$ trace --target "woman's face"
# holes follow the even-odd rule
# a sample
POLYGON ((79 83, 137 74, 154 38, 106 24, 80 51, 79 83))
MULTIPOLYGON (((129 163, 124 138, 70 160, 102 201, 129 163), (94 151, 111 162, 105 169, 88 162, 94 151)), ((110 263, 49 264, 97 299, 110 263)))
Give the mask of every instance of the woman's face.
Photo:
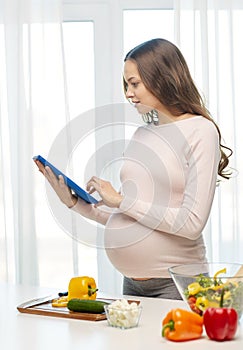
POLYGON ((126 97, 134 104, 137 109, 139 113, 144 114, 152 110, 152 109, 161 110, 162 105, 160 101, 146 88, 142 81, 138 71, 136 63, 130 60, 126 60, 124 66, 124 78, 127 85, 126 97))

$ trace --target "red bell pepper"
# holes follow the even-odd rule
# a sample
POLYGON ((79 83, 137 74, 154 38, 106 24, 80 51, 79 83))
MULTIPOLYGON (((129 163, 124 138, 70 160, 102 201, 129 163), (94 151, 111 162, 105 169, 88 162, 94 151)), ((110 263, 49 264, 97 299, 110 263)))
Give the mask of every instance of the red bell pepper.
POLYGON ((205 329, 208 337, 213 340, 219 341, 230 340, 234 338, 237 329, 238 323, 238 315, 236 309, 232 308, 221 307, 223 304, 223 299, 224 291, 222 291, 221 299, 220 303, 220 307, 217 308, 210 307, 206 309, 203 316, 204 324, 205 329))
POLYGON ((238 319, 238 315, 235 309, 231 308, 207 308, 203 316, 205 329, 207 334, 210 339, 219 341, 230 340, 234 338, 237 329, 238 319))

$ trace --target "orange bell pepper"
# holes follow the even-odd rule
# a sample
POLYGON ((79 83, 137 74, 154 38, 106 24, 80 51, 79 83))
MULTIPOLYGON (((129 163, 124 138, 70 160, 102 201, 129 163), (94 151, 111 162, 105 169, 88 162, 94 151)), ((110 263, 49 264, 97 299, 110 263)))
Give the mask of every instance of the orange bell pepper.
POLYGON ((182 309, 172 309, 166 316, 162 322, 163 329, 162 327, 162 336, 169 340, 177 342, 191 340, 200 338, 202 334, 203 330, 203 318, 199 315, 193 312, 182 309))

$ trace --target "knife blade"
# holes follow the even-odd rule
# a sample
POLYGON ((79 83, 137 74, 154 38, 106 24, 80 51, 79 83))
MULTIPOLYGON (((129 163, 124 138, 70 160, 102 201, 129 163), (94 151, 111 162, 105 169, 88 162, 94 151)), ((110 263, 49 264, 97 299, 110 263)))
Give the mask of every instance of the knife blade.
POLYGON ((21 304, 17 307, 17 309, 20 308, 30 308, 30 307, 39 305, 45 303, 49 302, 58 297, 55 295, 50 295, 40 298, 36 298, 25 302, 21 304))

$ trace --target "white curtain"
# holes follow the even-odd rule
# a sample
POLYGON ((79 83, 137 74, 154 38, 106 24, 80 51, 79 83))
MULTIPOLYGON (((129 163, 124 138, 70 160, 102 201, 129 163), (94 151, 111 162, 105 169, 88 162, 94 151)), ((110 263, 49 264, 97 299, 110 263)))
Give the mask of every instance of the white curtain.
POLYGON ((233 169, 233 179, 222 181, 216 191, 216 195, 210 219, 204 233, 206 241, 209 261, 222 261, 243 262, 243 236, 242 231, 243 225, 242 214, 242 191, 243 187, 242 176, 242 163, 243 149, 241 140, 242 118, 242 99, 243 83, 242 79, 243 75, 242 61, 243 55, 241 48, 241 34, 243 30, 243 7, 242 1, 232 0, 175 0, 175 38, 190 65, 193 76, 200 89, 203 93, 208 107, 213 117, 220 127, 224 143, 233 149, 234 153, 230 160, 230 165, 233 169))
POLYGON ((36 220, 35 211, 39 201, 35 197, 32 158, 37 145, 41 146, 40 152, 47 154, 52 141, 60 127, 65 124, 67 113, 65 101, 65 82, 63 72, 63 62, 61 32, 61 2, 57 0, 0 0, 0 55, 1 59, 0 74, 0 95, 1 99, 0 120, 1 153, 0 164, 0 195, 1 215, 0 220, 1 258, 1 277, 6 280, 32 284, 38 284, 38 254, 36 232, 36 226, 40 220, 36 220), (53 28, 51 37, 48 29, 51 25, 53 28), (58 124, 52 117, 58 115, 58 124))

